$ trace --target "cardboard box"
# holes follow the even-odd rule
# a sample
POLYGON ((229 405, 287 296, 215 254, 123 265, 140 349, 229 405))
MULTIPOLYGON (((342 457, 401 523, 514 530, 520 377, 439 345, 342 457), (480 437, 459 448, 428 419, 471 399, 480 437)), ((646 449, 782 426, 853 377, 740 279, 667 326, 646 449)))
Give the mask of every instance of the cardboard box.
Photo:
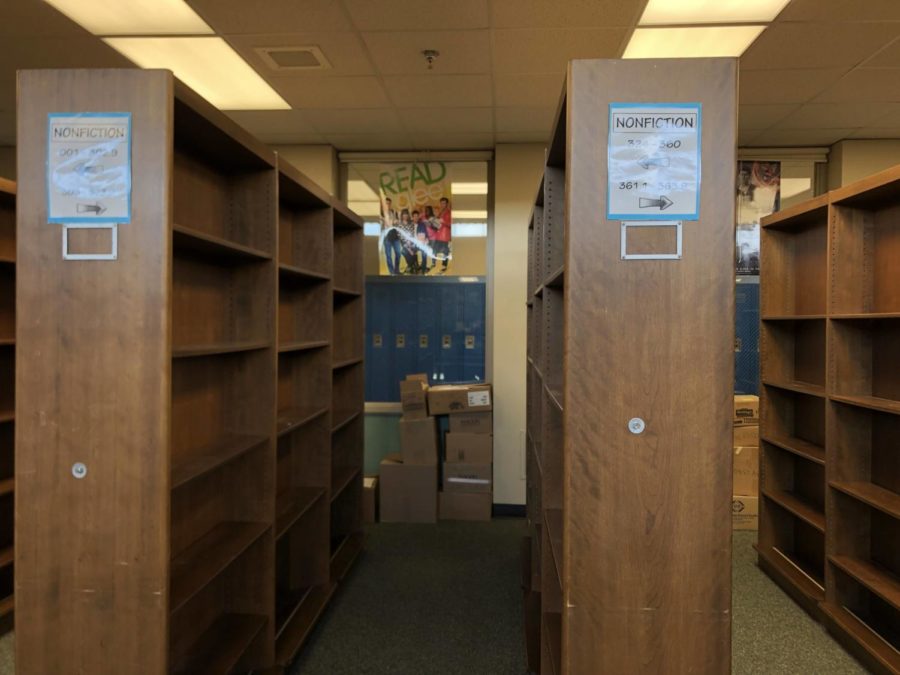
POLYGON ((758 530, 758 497, 750 496, 733 496, 732 509, 732 518, 733 530, 758 530))
POLYGON ((492 412, 465 412, 449 414, 449 431, 455 433, 465 433, 492 434, 493 430, 492 417, 492 412))
POLYGON ((465 462, 477 464, 491 464, 493 457, 493 436, 488 434, 458 433, 450 432, 445 436, 446 461, 452 463, 465 462))
POLYGON ((379 489, 380 522, 433 523, 437 521, 437 464, 408 465, 403 463, 399 453, 391 453, 380 462, 379 489))
POLYGON ((735 426, 742 425, 758 425, 760 421, 759 414, 759 400, 758 396, 752 395, 734 395, 733 420, 735 426))
POLYGON ((486 521, 491 520, 492 506, 492 495, 488 493, 470 493, 441 491, 439 495, 439 516, 441 520, 486 521))
POLYGON ((741 425, 733 427, 733 447, 759 447, 759 427, 756 425, 741 425))
POLYGON ((488 493, 492 493, 492 464, 456 463, 444 462, 443 467, 443 483, 445 492, 488 493))
POLYGON ((405 464, 438 464, 438 446, 436 421, 434 417, 426 417, 421 419, 412 419, 402 418, 399 421, 401 458, 405 464))
POLYGON ((418 379, 409 379, 409 378, 400 382, 400 392, 402 413, 404 418, 411 419, 422 419, 428 416, 427 409, 427 393, 428 389, 427 382, 423 382, 418 379))
POLYGON ((733 453, 733 494, 745 496, 757 496, 759 489, 759 447, 735 447, 733 453))
POLYGON ((378 476, 364 476, 363 481, 363 521, 366 523, 373 523, 377 522, 378 484, 378 476))
POLYGON ((457 384, 455 385, 442 385, 431 387, 428 391, 428 410, 430 415, 436 415, 465 412, 486 412, 492 410, 492 399, 491 384, 457 384))

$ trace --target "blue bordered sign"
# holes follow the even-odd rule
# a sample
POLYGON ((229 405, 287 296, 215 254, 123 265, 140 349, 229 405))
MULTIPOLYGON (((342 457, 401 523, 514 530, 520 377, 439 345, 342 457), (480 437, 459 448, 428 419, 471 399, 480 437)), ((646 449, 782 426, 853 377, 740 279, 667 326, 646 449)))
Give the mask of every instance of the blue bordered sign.
POLYGON ((92 112, 88 113, 49 113, 48 118, 47 197, 48 223, 130 223, 132 182, 131 167, 131 112, 92 112))
POLYGON ((607 218, 611 220, 656 220, 662 218, 674 220, 699 220, 702 109, 700 103, 610 103, 609 109, 607 218))

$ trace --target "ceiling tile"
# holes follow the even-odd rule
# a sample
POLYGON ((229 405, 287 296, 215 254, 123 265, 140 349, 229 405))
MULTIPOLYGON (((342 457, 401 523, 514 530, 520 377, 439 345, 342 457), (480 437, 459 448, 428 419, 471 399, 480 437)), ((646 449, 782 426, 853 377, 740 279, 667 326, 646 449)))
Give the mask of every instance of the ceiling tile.
POLYGON ((851 128, 834 129, 830 128, 820 129, 772 129, 760 132, 753 142, 755 146, 793 147, 830 145, 849 136, 855 130, 851 128))
POLYGON ((393 76, 383 78, 385 87, 394 105, 403 108, 433 108, 437 106, 468 107, 484 107, 491 106, 493 101, 490 75, 442 75, 434 70, 425 75, 393 76))
MULTIPOLYGON (((900 126, 884 128, 875 126, 877 127, 868 127, 856 130, 850 137, 856 139, 900 139, 900 126)), ((897 160, 900 161, 900 156, 897 160)))
POLYGON ((499 74, 494 77, 494 98, 496 106, 557 106, 565 83, 565 72, 551 74, 499 74))
POLYGON ((873 22, 869 23, 835 24, 817 23, 776 23, 766 29, 741 58, 740 65, 742 70, 762 69, 810 68, 853 67, 900 35, 900 23, 873 22))
POLYGON ((353 150, 357 151, 374 150, 406 150, 414 148, 413 140, 406 134, 326 134, 326 141, 339 150, 353 150))
POLYGON ((753 145, 756 138, 760 135, 761 131, 753 129, 739 129, 738 134, 738 145, 741 147, 747 147, 753 145))
POLYGON ((765 105, 740 105, 738 117, 739 127, 743 129, 754 129, 761 130, 769 128, 782 120, 798 108, 798 104, 767 104, 765 105))
POLYGON ((536 143, 547 144, 549 140, 549 132, 501 132, 496 132, 496 139, 498 143, 536 143))
POLYGON ((847 102, 858 101, 863 102, 900 101, 900 70, 894 69, 857 69, 850 72, 814 99, 817 102, 847 102))
POLYGON ((852 128, 865 126, 874 120, 879 116, 879 108, 868 103, 849 102, 845 103, 810 103, 802 106, 778 123, 779 128, 799 129, 806 128, 852 128))
POLYGON ((389 134, 405 133, 397 115, 393 109, 383 108, 375 109, 329 109, 307 110, 306 115, 315 130, 324 134, 389 134))
POLYGON ((475 149, 488 149, 493 148, 495 142, 494 133, 469 133, 461 134, 425 133, 423 134, 413 134, 413 141, 415 149, 424 150, 475 149))
POLYGON ((456 74, 489 73, 491 69, 490 58, 490 36, 487 30, 471 31, 453 31, 373 32, 363 33, 363 38, 368 47, 378 71, 384 75, 422 75, 428 73, 428 66, 422 54, 422 50, 433 49, 440 52, 431 70, 440 74, 456 74))
POLYGON ((399 111, 404 127, 412 133, 429 133, 438 134, 443 132, 448 134, 469 133, 478 132, 493 133, 493 111, 490 107, 482 108, 461 108, 437 107, 429 110, 415 109, 400 109, 399 111))
POLYGON ((343 0, 355 26, 362 31, 398 31, 461 30, 487 28, 489 24, 487 0, 428 0, 416 2, 399 2, 395 0, 343 0))
POLYGON ((549 137, 555 117, 556 108, 512 107, 498 107, 495 112, 496 126, 496 132, 539 132, 549 137))
POLYGON ((624 28, 604 29, 533 29, 496 30, 494 37, 494 68, 496 73, 534 73, 557 74, 562 79, 569 60, 581 58, 614 58, 618 56, 627 32, 624 28))
POLYGON ((820 0, 792 0, 778 17, 778 21, 803 21, 840 22, 889 20, 900 21, 900 3, 894 0, 820 0))
POLYGON ((255 134, 267 133, 272 134, 288 134, 306 132, 315 132, 305 111, 299 110, 272 110, 268 111, 228 111, 228 116, 239 124, 255 134))
POLYGON ((498 28, 544 28, 575 27, 579 28, 592 27, 629 26, 637 23, 646 0, 567 0, 563 3, 558 0, 493 0, 492 5, 493 27, 498 28))
POLYGON ((333 0, 187 0, 189 4, 219 33, 224 35, 253 33, 258 34, 285 32, 338 31, 349 30, 353 28, 340 3, 333 0))
POLYGON ((9 0, 0 3, 0 37, 55 36, 85 37, 90 34, 63 14, 41 0, 9 0))
POLYGON ((327 140, 323 135, 312 132, 276 133, 261 132, 256 134, 259 139, 270 145, 293 145, 297 144, 310 145, 315 145, 326 144, 327 140))
POLYGON ((899 38, 873 56, 862 65, 867 68, 872 67, 881 67, 900 68, 900 38, 899 38))
POLYGON ((377 78, 373 77, 300 77, 271 77, 267 79, 277 91, 295 108, 378 108, 390 106, 387 96, 377 78))
POLYGON ((890 103, 882 103, 876 106, 878 114, 867 126, 871 127, 886 128, 893 128, 900 127, 900 103, 894 102, 890 103))
POLYGON ((804 103, 836 81, 849 70, 845 68, 831 68, 827 69, 744 70, 740 71, 740 102, 747 104, 792 103, 804 103))
POLYGON ((374 74, 374 69, 357 34, 352 32, 328 32, 309 33, 254 35, 242 35, 230 36, 228 40, 245 60, 264 76, 290 76, 307 77, 337 75, 341 76, 368 75, 374 74), (259 47, 302 47, 315 46, 321 50, 331 67, 323 70, 276 71, 255 50, 259 47))

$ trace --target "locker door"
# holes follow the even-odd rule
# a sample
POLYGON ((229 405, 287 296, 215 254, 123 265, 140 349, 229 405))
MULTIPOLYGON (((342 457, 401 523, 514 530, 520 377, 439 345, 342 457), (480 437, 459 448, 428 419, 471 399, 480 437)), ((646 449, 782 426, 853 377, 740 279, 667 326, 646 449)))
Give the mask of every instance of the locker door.
POLYGON ((464 333, 462 375, 463 381, 483 381, 485 377, 485 325, 486 321, 485 306, 485 283, 467 283, 460 286, 463 298, 462 305, 464 320, 464 333))
POLYGON ((417 318, 416 333, 416 372, 428 373, 430 382, 435 383, 439 368, 437 356, 440 346, 439 323, 437 319, 438 311, 438 297, 436 293, 437 285, 433 283, 427 283, 423 281, 416 284, 417 292, 416 314, 417 318))
POLYGON ((460 292, 460 284, 441 284, 438 292, 440 299, 440 349, 439 356, 441 381, 450 383, 461 381, 463 376, 462 365, 465 333, 463 322, 463 296, 460 292))
POLYGON ((375 281, 366 281, 366 333, 365 366, 366 374, 365 381, 366 401, 376 401, 380 402, 396 400, 392 396, 390 386, 392 378, 389 344, 391 319, 390 314, 391 298, 390 287, 386 284, 375 281))
POLYGON ((399 401, 399 381, 405 378, 407 374, 416 372, 416 363, 417 351, 413 342, 416 334, 417 317, 416 312, 417 284, 411 283, 397 283, 392 285, 391 328, 392 380, 391 384, 392 400, 399 401))

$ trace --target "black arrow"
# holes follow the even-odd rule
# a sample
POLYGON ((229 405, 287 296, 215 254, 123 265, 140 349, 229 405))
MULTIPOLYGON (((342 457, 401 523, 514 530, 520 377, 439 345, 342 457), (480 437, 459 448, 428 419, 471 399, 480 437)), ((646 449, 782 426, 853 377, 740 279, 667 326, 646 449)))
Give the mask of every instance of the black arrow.
POLYGON ((94 204, 77 204, 77 213, 92 213, 98 215, 102 214, 107 210, 106 207, 98 202, 94 204))
POLYGON ((660 196, 660 199, 639 198, 639 208, 649 208, 658 207, 661 211, 666 209, 675 203, 666 196, 660 196))

